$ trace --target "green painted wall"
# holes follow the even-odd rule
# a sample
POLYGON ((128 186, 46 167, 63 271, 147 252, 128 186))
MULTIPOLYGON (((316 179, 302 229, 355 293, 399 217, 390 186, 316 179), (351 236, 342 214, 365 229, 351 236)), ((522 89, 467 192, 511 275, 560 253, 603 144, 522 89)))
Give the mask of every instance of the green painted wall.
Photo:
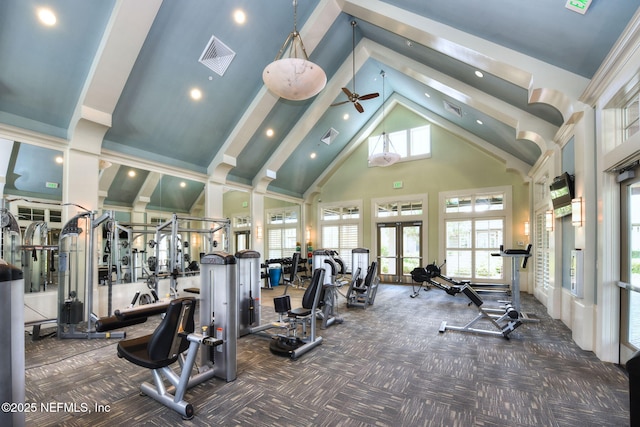
MULTIPOLYGON (((527 241, 523 231, 523 223, 529 219, 529 186, 518 173, 506 171, 505 164, 475 146, 438 126, 431 125, 432 158, 400 163, 384 168, 370 168, 367 164, 367 146, 366 141, 359 146, 354 153, 323 187, 320 195, 314 199, 313 211, 317 212, 318 199, 323 203, 362 199, 363 205, 363 247, 371 247, 371 199, 424 193, 428 194, 428 222, 427 230, 429 238, 427 257, 432 259, 438 256, 439 238, 439 192, 475 188, 512 185, 513 230, 512 232, 513 242, 505 242, 506 247, 516 247, 518 241, 527 241), (403 181, 403 189, 393 189, 393 181, 403 181)), ((425 119, 403 108, 397 108, 387 116, 390 122, 386 128, 388 132, 402 128, 402 114, 406 119, 407 127, 414 127, 429 123, 425 119), (402 111, 400 115, 394 113, 402 111)), ((314 245, 317 245, 317 236, 314 236, 314 245)))
POLYGON ((251 215, 250 206, 250 200, 251 194, 247 191, 232 190, 234 191, 228 191, 223 194, 223 216, 226 218, 230 218, 234 215, 244 215, 249 216, 251 215), (242 205, 246 203, 246 207, 242 205))

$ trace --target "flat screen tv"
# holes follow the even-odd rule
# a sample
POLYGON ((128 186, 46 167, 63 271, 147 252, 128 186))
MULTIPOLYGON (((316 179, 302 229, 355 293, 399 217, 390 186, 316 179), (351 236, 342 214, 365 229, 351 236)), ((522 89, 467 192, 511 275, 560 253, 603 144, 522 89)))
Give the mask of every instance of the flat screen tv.
POLYGON ((574 177, 566 172, 555 178, 550 187, 550 191, 554 212, 554 217, 559 218, 571 214, 571 201, 574 197, 574 177))

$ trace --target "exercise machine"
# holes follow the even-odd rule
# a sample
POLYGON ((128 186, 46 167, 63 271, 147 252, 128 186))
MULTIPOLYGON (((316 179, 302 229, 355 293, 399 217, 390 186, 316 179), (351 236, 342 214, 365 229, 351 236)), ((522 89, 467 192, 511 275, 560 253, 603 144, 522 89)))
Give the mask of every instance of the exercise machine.
POLYGON ((244 336, 251 333, 251 329, 255 326, 260 324, 261 320, 260 267, 260 253, 252 250, 241 250, 236 253, 238 276, 238 337, 244 336))
POLYGON ((99 320, 93 310, 94 277, 93 273, 94 267, 91 254, 94 254, 95 242, 95 230, 105 222, 113 218, 113 212, 109 210, 98 218, 95 211, 84 211, 71 218, 64 226, 60 234, 59 249, 59 257, 58 316, 58 324, 57 337, 62 338, 125 338, 125 332, 100 332, 95 329, 95 323, 99 320), (77 327, 86 320, 87 324, 86 330, 82 331, 77 327))
POLYGON ((200 332, 196 332, 194 319, 196 302, 194 297, 179 298, 169 302, 164 318, 154 332, 149 335, 119 342, 117 349, 118 356, 138 365, 152 370, 154 384, 144 382, 140 388, 142 394, 150 397, 179 413, 183 419, 191 419, 195 415, 193 405, 184 399, 187 390, 214 377, 230 382, 236 380, 237 364, 237 294, 236 257, 224 252, 216 252, 202 256, 201 263, 202 268, 199 306, 200 316, 200 332), (171 367, 177 360, 181 370, 177 373, 171 367), (165 380, 172 385, 165 387, 165 380))
POLYGON ((319 268, 313 270, 311 281, 305 290, 302 300, 302 307, 291 309, 290 296, 284 295, 274 298, 274 307, 279 316, 279 321, 269 326, 279 328, 287 332, 283 334, 277 334, 272 337, 270 344, 270 351, 276 355, 290 357, 294 360, 322 343, 322 337, 316 334, 316 318, 319 313, 319 304, 322 297, 325 269, 319 268), (297 332, 301 328, 301 335, 297 332))
POLYGON ((360 267, 357 268, 352 277, 352 280, 346 295, 348 308, 353 307, 359 307, 366 309, 369 304, 373 306, 379 283, 379 278, 377 275, 377 262, 373 261, 368 269, 364 280, 360 279, 360 267))
POLYGON ((343 323, 343 318, 338 315, 338 289, 346 283, 338 280, 338 273, 344 274, 344 263, 334 250, 320 249, 313 252, 313 270, 320 269, 324 269, 325 273, 323 277, 323 297, 321 300, 321 309, 320 316, 322 320, 322 330, 334 324, 339 324, 343 323))
MULTIPOLYGON (((3 361, 0 365, 0 401, 21 405, 25 403, 25 358, 24 335, 24 279, 23 272, 19 266, 20 258, 19 254, 20 236, 20 230, 16 220, 10 212, 3 208, 0 212, 0 319, 4 329, 0 335, 0 344, 3 354, 3 361)), ((23 426, 25 422, 25 411, 1 411, 0 416, 0 425, 7 426, 23 426)))
MULTIPOLYGON (((486 309, 482 307, 484 302, 476 291, 467 283, 462 283, 441 274, 441 267, 434 263, 422 268, 415 268, 411 273, 412 278, 415 282, 424 283, 428 283, 433 286, 444 291, 448 294, 454 296, 460 293, 465 295, 469 300, 469 305, 474 305, 477 311, 476 317, 463 326, 448 325, 447 321, 442 321, 438 332, 444 333, 447 330, 451 330, 498 336, 508 339, 510 334, 517 328, 522 325, 519 313, 511 304, 507 304, 501 309, 486 309), (493 326, 496 330, 483 329, 475 326, 480 320, 493 326), (501 313, 494 314, 497 310, 501 313)), ((418 296, 415 290, 411 297, 418 296)))
POLYGON ((49 245, 48 238, 48 227, 46 222, 42 221, 29 223, 24 233, 23 245, 21 247, 23 258, 22 268, 23 268, 25 283, 25 293, 47 291, 48 286, 54 283, 53 274, 55 270, 53 262, 54 258, 54 253, 58 251, 58 245, 49 245))

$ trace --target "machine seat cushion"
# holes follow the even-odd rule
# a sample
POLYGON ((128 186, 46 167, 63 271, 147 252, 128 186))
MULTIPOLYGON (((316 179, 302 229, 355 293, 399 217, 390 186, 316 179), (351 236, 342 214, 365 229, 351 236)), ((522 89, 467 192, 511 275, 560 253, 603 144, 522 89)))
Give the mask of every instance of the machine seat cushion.
POLYGON ((186 336, 177 335, 181 332, 190 333, 194 332, 194 316, 195 298, 188 297, 172 300, 169 304, 164 318, 153 333, 146 336, 120 341, 117 347, 117 355, 137 365, 151 369, 162 368, 175 362, 178 358, 179 354, 185 351, 190 346, 186 336), (182 323, 181 314, 183 305, 188 311, 183 325, 182 323), (177 338, 179 344, 176 352, 172 355, 172 345, 177 338))
POLYGON ((118 344, 117 352, 118 356, 127 360, 139 366, 151 369, 156 369, 168 366, 177 360, 178 356, 169 359, 155 360, 150 360, 148 353, 148 345, 151 335, 130 339, 125 341, 126 345, 118 344))
POLYGON ((300 308, 296 308, 289 311, 289 317, 303 317, 311 315, 312 311, 311 309, 304 308, 302 307, 298 307, 300 308))

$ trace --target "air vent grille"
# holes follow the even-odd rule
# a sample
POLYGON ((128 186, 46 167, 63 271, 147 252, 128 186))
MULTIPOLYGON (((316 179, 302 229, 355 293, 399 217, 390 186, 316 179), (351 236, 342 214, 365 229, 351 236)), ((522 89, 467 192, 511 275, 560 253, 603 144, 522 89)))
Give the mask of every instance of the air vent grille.
POLYGON ((339 132, 333 128, 331 128, 322 136, 321 141, 328 145, 330 145, 335 139, 338 136, 339 132))
POLYGON ((236 54, 236 53, 232 50, 216 37, 212 35, 207 45, 199 58, 199 62, 219 75, 223 76, 236 54))
POLYGON ((443 100, 444 108, 445 110, 459 117, 460 118, 462 118, 462 108, 445 100, 444 102, 443 100))

